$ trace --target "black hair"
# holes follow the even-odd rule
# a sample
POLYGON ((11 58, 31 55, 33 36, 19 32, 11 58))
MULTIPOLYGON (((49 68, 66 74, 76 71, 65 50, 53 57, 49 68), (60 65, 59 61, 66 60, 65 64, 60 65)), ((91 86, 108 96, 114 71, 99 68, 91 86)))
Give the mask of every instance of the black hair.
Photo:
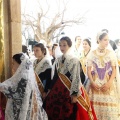
POLYGON ((54 43, 52 47, 52 52, 54 48, 54 47, 59 45, 56 43, 54 43))
POLYGON ((27 50, 27 46, 23 45, 22 46, 22 52, 25 53, 26 53, 28 49, 27 50))
POLYGON ((34 47, 39 47, 44 55, 46 55, 46 49, 44 45, 45 44, 39 43, 37 44, 35 44, 34 47))
MULTIPOLYGON (((108 33, 103 31, 104 32, 100 34, 98 38, 100 40, 102 40, 107 34, 108 36, 108 33)), ((99 43, 98 40, 97 43, 99 43)))
POLYGON ((73 46, 72 45, 72 42, 70 38, 66 36, 64 37, 63 37, 60 39, 60 43, 62 41, 66 41, 69 47, 73 46))
POLYGON ((76 43, 76 39, 79 37, 80 37, 82 36, 77 36, 75 37, 75 41, 76 43))
POLYGON ((24 53, 19 53, 14 55, 13 54, 13 59, 19 64, 21 64, 22 60, 21 62, 21 59, 20 59, 23 54, 24 53))
POLYGON ((102 29, 101 31, 106 31, 104 32, 108 33, 110 32, 106 29, 102 29))
POLYGON ((103 33, 99 36, 99 40, 101 40, 107 35, 106 31, 105 33, 103 33))
POLYGON ((22 52, 27 54, 29 57, 28 49, 26 45, 22 45, 22 52))
POLYGON ((87 38, 82 41, 86 41, 91 48, 91 43, 90 38, 87 38))

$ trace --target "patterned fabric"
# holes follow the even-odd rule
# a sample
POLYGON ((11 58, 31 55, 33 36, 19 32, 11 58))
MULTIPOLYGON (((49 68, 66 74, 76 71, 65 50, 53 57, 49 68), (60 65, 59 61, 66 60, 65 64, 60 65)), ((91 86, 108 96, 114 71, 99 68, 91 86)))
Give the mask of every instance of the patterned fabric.
POLYGON ((46 56, 41 60, 41 61, 37 63, 37 60, 34 61, 34 66, 33 64, 34 68, 35 72, 36 72, 40 79, 44 87, 44 92, 48 93, 46 92, 48 92, 51 81, 51 71, 52 67, 50 59, 46 56))
POLYGON ((61 57, 56 60, 56 64, 58 72, 60 70, 61 73, 64 74, 66 74, 69 70, 70 74, 70 80, 72 80, 71 89, 70 90, 70 94, 71 96, 74 92, 80 94, 81 94, 79 90, 79 89, 82 84, 81 85, 80 70, 80 64, 79 60, 75 57, 72 57, 71 55, 67 55, 67 54, 63 56, 65 57, 64 64, 62 64, 62 59, 64 58, 61 57))
MULTIPOLYGON (((86 91, 85 90, 83 86, 81 86, 80 90, 82 94, 77 97, 77 120, 78 120, 79 117, 79 120, 84 119, 85 120, 89 120, 87 119, 92 120, 96 120, 96 117, 94 113, 94 109, 92 109, 90 101, 86 91)), ((70 90, 71 84, 71 82, 68 77, 64 75, 59 72, 58 75, 61 81, 66 87, 69 91, 70 90)))
POLYGON ((58 58, 55 62, 55 69, 56 67, 54 74, 52 82, 52 86, 51 90, 46 98, 46 100, 44 102, 44 106, 46 111, 48 115, 49 120, 75 120, 76 116, 76 104, 72 104, 70 95, 73 94, 81 94, 79 89, 81 85, 80 76, 80 64, 79 60, 72 56, 68 54, 65 54, 65 55, 58 58), (70 90, 69 92, 66 87, 64 85, 60 80, 58 76, 57 75, 57 71, 60 71, 62 74, 67 75, 67 76, 72 82, 72 84, 70 90))
POLYGON ((43 72, 47 69, 53 67, 51 66, 51 62, 47 57, 46 55, 39 63, 37 63, 37 59, 35 60, 33 64, 35 72, 39 75, 39 74, 43 72))
POLYGON ((46 106, 45 109, 48 115, 49 120, 75 120, 76 106, 76 105, 71 103, 71 99, 69 95, 69 91, 67 89, 60 80, 61 79, 57 79, 56 83, 55 84, 50 92, 47 97, 45 101, 46 102, 46 106))
MULTIPOLYGON (((93 90, 88 81, 88 86, 87 90, 92 103, 93 103, 94 108, 97 116, 98 120, 119 120, 118 113, 119 115, 119 101, 117 87, 117 82, 116 77, 113 81, 113 83, 109 90, 105 91, 107 92, 97 91, 93 90)), ((112 66, 116 66, 116 58, 114 56, 113 52, 110 52, 108 49, 104 56, 100 56, 97 52, 98 51, 94 50, 89 55, 87 62, 87 66, 91 66, 92 68, 92 69, 91 73, 94 81, 97 85, 101 86, 107 82, 108 82, 109 79, 112 73, 112 66)))
POLYGON ((87 112, 86 111, 80 104, 76 103, 71 103, 71 96, 69 95, 81 95, 82 93, 80 89, 82 87, 80 75, 80 64, 79 60, 75 57, 69 54, 69 50, 64 56, 59 57, 55 62, 55 70, 52 82, 52 86, 50 91, 44 102, 44 106, 46 111, 48 115, 49 120, 89 120, 89 117, 87 112), (71 84, 70 83, 69 91, 63 82, 62 81, 63 78, 60 78, 58 73, 60 73, 66 76, 67 76, 68 80, 71 84))
POLYGON ((11 78, 7 80, 2 83, 0 83, 0 91, 4 93, 7 97, 8 98, 5 113, 5 120, 48 120, 46 113, 42 107, 42 101, 38 88, 35 78, 34 69, 33 71, 33 66, 29 59, 23 54, 21 58, 22 63, 21 63, 19 67, 15 73, 11 78))

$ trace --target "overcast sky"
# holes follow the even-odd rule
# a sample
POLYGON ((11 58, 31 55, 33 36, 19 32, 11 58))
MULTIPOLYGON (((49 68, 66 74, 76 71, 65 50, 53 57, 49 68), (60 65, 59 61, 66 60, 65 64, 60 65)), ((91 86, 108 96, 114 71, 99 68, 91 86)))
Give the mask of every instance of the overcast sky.
MULTIPOLYGON (((70 28, 65 29, 65 34, 68 35, 73 38, 77 35, 79 35, 83 37, 83 38, 88 37, 92 37, 90 38, 95 39, 96 35, 98 31, 105 28, 109 30, 110 36, 110 38, 114 40, 115 39, 120 38, 120 6, 119 0, 69 0, 68 9, 68 13, 66 16, 72 15, 73 14, 74 16, 74 13, 78 13, 82 14, 86 13, 85 15, 86 19, 86 23, 80 26, 76 25, 70 28)), ((21 0, 21 5, 22 11, 26 10, 27 11, 31 11, 35 10, 37 5, 35 2, 35 0, 21 0), (27 1, 27 5, 25 8, 25 4, 27 1)), ((49 3, 53 11, 52 12, 56 10, 57 8, 56 4, 56 0, 47 0, 51 3, 49 3)), ((46 4, 43 2, 46 0, 40 0, 42 3, 44 7, 44 9, 46 8, 46 4)), ((63 0, 59 0, 61 1, 63 0)))

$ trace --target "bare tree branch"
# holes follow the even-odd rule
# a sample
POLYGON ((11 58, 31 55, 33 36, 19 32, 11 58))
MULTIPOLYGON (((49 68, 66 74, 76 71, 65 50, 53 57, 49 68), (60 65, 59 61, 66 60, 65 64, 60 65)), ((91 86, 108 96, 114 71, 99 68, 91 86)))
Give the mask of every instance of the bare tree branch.
POLYGON ((37 15, 37 18, 34 17, 34 16, 27 14, 22 14, 22 24, 29 26, 32 28, 35 36, 35 39, 39 41, 42 39, 46 41, 46 42, 50 42, 50 40, 54 38, 59 36, 61 31, 65 29, 63 28, 69 27, 67 26, 72 26, 74 24, 78 24, 76 25, 83 24, 85 19, 84 16, 80 17, 78 15, 72 19, 65 19, 65 14, 67 10, 67 5, 69 1, 69 0, 66 1, 68 2, 64 2, 63 0, 63 10, 61 11, 60 7, 60 3, 61 1, 59 0, 57 4, 58 4, 58 12, 54 15, 52 19, 48 17, 48 13, 50 9, 50 7, 47 0, 46 1, 46 8, 47 10, 42 9, 42 6, 39 1, 38 3, 39 7, 39 11, 37 15), (58 35, 55 35, 56 31, 58 31, 59 29, 59 31, 58 35), (45 20, 49 21, 46 24, 45 20))

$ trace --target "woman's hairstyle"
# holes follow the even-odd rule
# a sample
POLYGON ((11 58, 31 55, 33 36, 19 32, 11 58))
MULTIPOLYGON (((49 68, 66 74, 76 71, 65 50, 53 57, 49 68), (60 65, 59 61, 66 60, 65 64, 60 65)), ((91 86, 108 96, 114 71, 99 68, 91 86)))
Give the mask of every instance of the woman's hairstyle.
POLYGON ((82 41, 86 41, 91 48, 91 40, 90 42, 91 38, 87 38, 82 41))
POLYGON ((28 50, 27 46, 23 45, 22 46, 22 52, 27 54, 29 56, 28 50))
POLYGON ((57 42, 56 44, 55 42, 52 47, 52 52, 54 48, 58 46, 57 42))
POLYGON ((63 37, 60 39, 60 43, 62 41, 66 41, 69 47, 73 46, 72 45, 72 42, 70 38, 66 36, 67 37, 63 37))
POLYGON ((35 44, 34 47, 39 47, 44 55, 46 55, 46 49, 44 45, 45 44, 39 43, 37 44, 35 44))
POLYGON ((21 64, 22 60, 21 62, 21 59, 20 59, 23 54, 24 53, 19 53, 14 55, 13 54, 13 59, 19 64, 21 64))
POLYGON ((28 49, 27 50, 27 46, 23 45, 22 46, 22 51, 23 53, 27 53, 28 49))
POLYGON ((103 39, 106 35, 107 35, 109 34, 105 31, 102 31, 98 33, 97 36, 97 45, 99 42, 98 41, 103 39))
POLYGON ((102 29, 101 31, 106 31, 104 32, 108 33, 110 32, 106 29, 102 29))
POLYGON ((75 43, 76 41, 76 39, 79 37, 81 38, 81 36, 76 36, 75 39, 75 43))

